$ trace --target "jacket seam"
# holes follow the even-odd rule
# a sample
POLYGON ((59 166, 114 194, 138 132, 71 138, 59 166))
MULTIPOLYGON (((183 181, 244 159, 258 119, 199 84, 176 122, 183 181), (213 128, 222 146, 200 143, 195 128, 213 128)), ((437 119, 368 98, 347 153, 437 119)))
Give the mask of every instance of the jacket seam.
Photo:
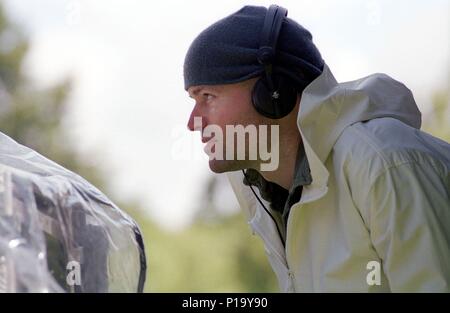
POLYGON ((372 148, 375 152, 383 161, 383 168, 387 168, 389 163, 381 149, 378 148, 378 147, 372 138, 364 133, 365 132, 360 131, 355 124, 357 123, 350 125, 350 129, 358 136, 368 145, 372 148))
POLYGON ((377 155, 382 159, 383 163, 383 168, 381 169, 373 175, 369 175, 373 178, 370 179, 370 185, 373 185, 376 180, 382 175, 391 169, 405 164, 420 164, 423 162, 419 160, 404 160, 396 162, 394 161, 389 161, 386 157, 382 150, 378 148, 376 144, 372 138, 352 125, 351 124, 351 128, 357 136, 359 136, 366 144, 372 148, 377 155))
POLYGON ((418 161, 413 160, 409 160, 407 161, 402 161, 398 163, 393 164, 385 167, 377 173, 371 181, 370 183, 370 187, 369 192, 370 192, 378 179, 392 169, 395 168, 408 164, 420 164, 420 162, 418 161))

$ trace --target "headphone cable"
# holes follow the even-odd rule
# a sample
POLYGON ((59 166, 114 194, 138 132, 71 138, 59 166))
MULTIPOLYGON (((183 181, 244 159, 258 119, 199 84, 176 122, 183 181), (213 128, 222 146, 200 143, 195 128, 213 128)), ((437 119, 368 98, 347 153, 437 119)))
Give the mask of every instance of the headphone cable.
POLYGON ((275 225, 279 236, 281 241, 282 241, 283 247, 285 247, 285 241, 279 228, 278 224, 273 216, 260 199, 257 195, 255 191, 250 183, 244 170, 242 170, 243 174, 245 178, 249 184, 249 186, 254 195, 263 208, 271 218, 273 221, 275 225))

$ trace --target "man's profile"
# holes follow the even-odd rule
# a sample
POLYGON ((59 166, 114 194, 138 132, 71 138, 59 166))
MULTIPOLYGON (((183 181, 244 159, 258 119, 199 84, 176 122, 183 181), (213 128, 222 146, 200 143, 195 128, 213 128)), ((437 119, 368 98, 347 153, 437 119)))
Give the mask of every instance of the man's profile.
POLYGON ((313 42, 310 32, 287 16, 287 11, 279 6, 263 7, 246 6, 208 27, 195 38, 186 55, 184 66, 185 88, 195 102, 188 124, 189 130, 201 132, 211 171, 218 173, 228 173, 232 186, 253 230, 263 240, 268 257, 282 291, 422 292, 450 292, 450 145, 421 131, 421 116, 410 90, 401 83, 384 74, 375 74, 350 82, 338 83, 313 42))

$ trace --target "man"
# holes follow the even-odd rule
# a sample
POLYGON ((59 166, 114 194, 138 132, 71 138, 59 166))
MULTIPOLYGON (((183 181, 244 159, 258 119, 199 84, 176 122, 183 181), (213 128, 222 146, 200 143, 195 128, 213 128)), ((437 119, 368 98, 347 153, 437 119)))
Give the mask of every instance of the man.
POLYGON ((338 291, 377 292, 446 292, 450 291, 450 145, 420 131, 421 115, 409 90, 402 84, 383 74, 372 75, 352 82, 338 83, 313 43, 310 33, 294 21, 286 17, 287 11, 274 5, 269 8, 247 6, 205 29, 193 42, 186 56, 184 67, 185 88, 196 102, 188 123, 188 129, 201 131, 211 170, 217 173, 230 172, 229 177, 240 204, 248 216, 250 227, 262 238, 270 262, 276 274, 282 291, 334 292, 338 291), (244 129, 245 149, 240 151, 235 135, 242 137, 242 133, 228 131, 237 125, 244 129), (261 152, 255 157, 255 137, 258 145, 270 147, 271 159, 261 152), (252 136, 251 125, 259 134, 252 136), (265 129, 271 138, 261 135, 265 129), (268 161, 278 165, 267 167, 268 161))

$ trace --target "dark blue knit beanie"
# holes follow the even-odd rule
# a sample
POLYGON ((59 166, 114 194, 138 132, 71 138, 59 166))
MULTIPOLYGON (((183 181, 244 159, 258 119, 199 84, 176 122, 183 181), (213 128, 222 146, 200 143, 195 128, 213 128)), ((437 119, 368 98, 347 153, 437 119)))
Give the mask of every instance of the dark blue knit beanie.
MULTIPOLYGON (((265 7, 246 6, 235 13, 218 21, 200 33, 192 43, 186 55, 184 65, 184 86, 187 91, 190 86, 227 84, 240 82, 261 75, 264 71, 264 66, 258 62, 257 57, 263 24, 267 10, 265 7)), ((323 69, 324 63, 318 50, 312 41, 310 32, 290 18, 285 18, 278 40, 273 68, 273 73, 283 73, 296 82, 301 90, 318 76, 323 69)))

